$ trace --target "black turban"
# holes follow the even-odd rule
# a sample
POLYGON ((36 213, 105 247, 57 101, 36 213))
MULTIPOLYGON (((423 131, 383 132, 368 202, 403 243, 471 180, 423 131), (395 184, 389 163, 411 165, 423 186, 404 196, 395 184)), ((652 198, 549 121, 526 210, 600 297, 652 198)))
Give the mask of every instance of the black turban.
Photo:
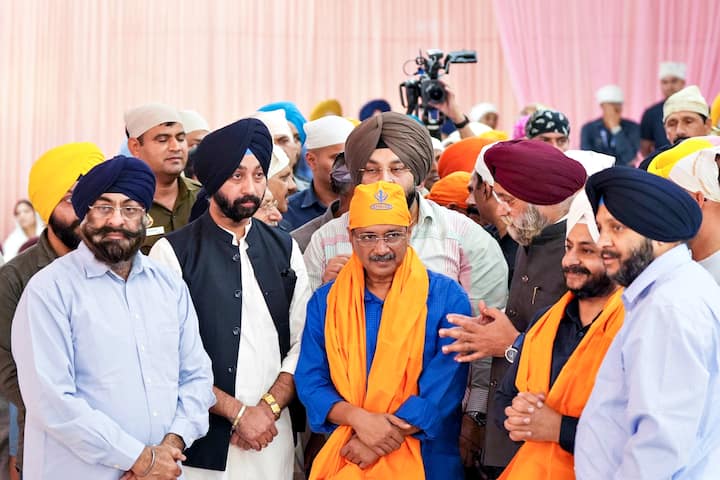
POLYGON ((582 188, 587 177, 584 167, 578 162, 568 157, 551 145, 540 141, 520 139, 509 141, 499 142, 487 149, 484 154, 484 161, 495 181, 512 195, 526 202, 538 205, 553 205, 561 202, 573 195, 582 188))
POLYGON ((345 159, 355 184, 361 183, 361 176, 357 170, 364 168, 375 149, 380 148, 390 148, 412 172, 416 187, 424 180, 430 170, 434 155, 431 138, 427 129, 409 116, 395 112, 385 112, 379 115, 368 118, 356 127, 350 134, 346 141, 345 148, 345 159))
POLYGON ((563 113, 552 110, 538 110, 531 115, 526 124, 525 129, 527 137, 532 138, 544 133, 558 133, 569 137, 570 129, 569 121, 563 113))
POLYGON ((240 120, 208 134, 197 147, 194 157, 196 175, 207 191, 208 196, 212 196, 230 177, 237 168, 248 150, 256 157, 266 175, 270 164, 273 145, 272 138, 268 129, 262 121, 254 118, 248 118, 240 120))
POLYGON ((81 177, 72 194, 72 202, 75 213, 79 219, 83 219, 91 206, 97 199, 105 193, 121 193, 141 204, 147 212, 152 205, 156 182, 154 174, 144 162, 133 157, 119 155, 93 167, 89 172, 81 177))
POLYGON ((601 200, 608 210, 618 221, 641 235, 653 240, 668 242, 687 240, 695 237, 702 221, 702 214, 698 205, 685 190, 668 180, 639 169, 619 166, 607 169, 592 175, 586 183, 586 193, 596 214, 601 200))

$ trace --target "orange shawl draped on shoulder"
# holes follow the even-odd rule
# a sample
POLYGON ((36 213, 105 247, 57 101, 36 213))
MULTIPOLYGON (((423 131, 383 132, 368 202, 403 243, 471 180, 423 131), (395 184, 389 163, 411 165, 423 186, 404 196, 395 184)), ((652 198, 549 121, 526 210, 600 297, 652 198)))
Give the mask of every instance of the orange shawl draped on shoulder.
MULTIPOLYGON (((540 318, 528 332, 524 340, 516 377, 516 385, 519 392, 545 393, 547 406, 565 416, 579 417, 591 393, 599 367, 615 335, 622 325, 624 317, 624 306, 621 299, 622 289, 618 289, 607 301, 602 311, 568 360, 548 393, 551 372, 552 350, 558 327, 573 294, 568 292, 540 318)), ((518 480, 535 479, 557 480, 574 479, 574 457, 555 442, 545 442, 525 441, 501 476, 501 480, 514 479, 518 480)))
MULTIPOLYGON (((325 329, 325 342, 331 378, 339 394, 350 404, 375 413, 394 413, 409 397, 418 393, 418 381, 422 368, 429 282, 427 271, 412 248, 408 248, 403 261, 396 272, 389 292, 385 298, 374 358, 368 376, 366 372, 366 330, 364 300, 365 286, 363 266, 355 254, 341 271, 328 296, 325 329)), ((406 437, 400 449, 382 457, 373 465, 363 470, 340 455, 340 451, 352 436, 352 427, 340 425, 332 434, 314 461, 310 479, 332 479, 342 480, 361 479, 425 479, 419 440, 411 436, 406 437)))

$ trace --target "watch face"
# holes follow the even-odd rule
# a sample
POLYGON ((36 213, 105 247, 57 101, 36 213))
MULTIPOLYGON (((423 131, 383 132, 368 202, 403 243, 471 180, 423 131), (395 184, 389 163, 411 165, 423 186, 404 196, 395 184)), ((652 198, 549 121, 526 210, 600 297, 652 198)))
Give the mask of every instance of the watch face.
POLYGON ((508 362, 513 363, 514 363, 515 360, 517 356, 518 351, 517 349, 513 347, 509 347, 505 352, 505 357, 508 362))

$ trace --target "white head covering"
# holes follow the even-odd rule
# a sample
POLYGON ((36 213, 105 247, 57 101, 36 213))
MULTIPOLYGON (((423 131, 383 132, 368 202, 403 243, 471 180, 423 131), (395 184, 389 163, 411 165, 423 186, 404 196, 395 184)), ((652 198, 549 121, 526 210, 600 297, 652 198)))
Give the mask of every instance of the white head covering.
POLYGON ((481 122, 484 116, 489 113, 498 113, 498 109, 494 104, 486 102, 476 104, 476 105, 472 108, 468 117, 472 122, 481 122))
POLYGON ((720 184, 718 180, 719 169, 715 160, 716 155, 720 154, 720 147, 716 146, 694 152, 683 158, 677 162, 670 172, 668 178, 672 181, 686 190, 693 192, 701 192, 709 200, 716 202, 720 202, 720 184))
POLYGON ((155 126, 169 122, 182 123, 181 117, 176 109, 168 105, 157 103, 150 103, 126 111, 124 117, 126 127, 130 138, 137 138, 155 126))
POLYGON ((613 166, 616 161, 616 157, 587 150, 567 150, 564 154, 582 164, 587 173, 588 177, 600 171, 613 166))
POLYGON ((261 120, 267 127, 272 137, 283 135, 285 135, 292 139, 293 135, 287 121, 284 110, 278 109, 279 110, 265 111, 259 111, 252 115, 252 117, 261 120))
POLYGON ((210 128, 208 122, 197 112, 193 110, 183 110, 179 112, 185 132, 188 133, 199 130, 204 130, 209 132, 210 128))
POLYGON ((494 146, 499 142, 494 143, 490 144, 483 147, 478 155, 475 165, 474 170, 482 179, 484 182, 488 183, 491 187, 494 186, 494 178, 486 164, 484 160, 484 157, 487 151, 494 146))
POLYGON ((273 147, 270 165, 268 170, 267 177, 269 179, 277 174, 286 167, 290 164, 289 158, 283 149, 277 145, 273 145, 273 147))
POLYGON ((606 85, 597 90, 596 94, 597 104, 610 103, 624 103, 624 98, 623 93, 620 87, 616 85, 606 85))
POLYGON ((684 63, 674 62, 661 62, 659 68, 658 79, 661 80, 667 77, 676 77, 685 80, 686 78, 686 66, 684 63))
POLYGON ((694 85, 690 85, 668 97, 663 106, 663 123, 673 113, 684 111, 697 113, 709 118, 709 107, 706 101, 698 87, 694 85))
POLYGON ((431 141, 433 146, 433 150, 436 152, 443 152, 445 148, 444 148, 442 143, 441 142, 441 141, 434 137, 431 137, 431 141))
MULTIPOLYGON (((475 136, 481 135, 481 134, 492 130, 492 128, 482 123, 478 122, 470 122, 469 126, 475 136)), ((460 141, 461 139, 459 131, 455 130, 446 138, 442 142, 443 147, 446 148, 451 145, 460 141)))
POLYGON ((599 230, 596 223, 595 216, 587 195, 584 190, 580 190, 576 195, 572 202, 568 213, 567 220, 566 238, 572 229, 578 224, 586 224, 588 228, 591 237, 596 244, 599 239, 599 230))
POLYGON ((353 124, 345 118, 333 115, 328 115, 312 121, 307 122, 303 126, 306 136, 305 148, 309 150, 321 148, 333 145, 344 144, 348 136, 354 128, 353 124))

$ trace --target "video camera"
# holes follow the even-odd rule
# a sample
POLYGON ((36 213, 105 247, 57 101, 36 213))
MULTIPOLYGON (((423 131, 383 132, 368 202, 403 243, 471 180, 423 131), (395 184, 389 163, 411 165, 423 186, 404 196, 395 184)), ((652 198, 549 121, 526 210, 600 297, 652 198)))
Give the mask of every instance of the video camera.
POLYGON ((445 120, 445 115, 432 105, 441 104, 446 101, 447 93, 443 84, 439 80, 441 70, 448 75, 450 63, 477 63, 477 57, 476 52, 472 50, 463 50, 448 53, 443 60, 444 52, 438 49, 428 49, 427 58, 423 57, 421 51, 414 61, 418 68, 413 74, 418 76, 402 82, 399 87, 400 98, 402 106, 406 108, 406 113, 418 116, 434 137, 440 139, 440 128, 445 120))

